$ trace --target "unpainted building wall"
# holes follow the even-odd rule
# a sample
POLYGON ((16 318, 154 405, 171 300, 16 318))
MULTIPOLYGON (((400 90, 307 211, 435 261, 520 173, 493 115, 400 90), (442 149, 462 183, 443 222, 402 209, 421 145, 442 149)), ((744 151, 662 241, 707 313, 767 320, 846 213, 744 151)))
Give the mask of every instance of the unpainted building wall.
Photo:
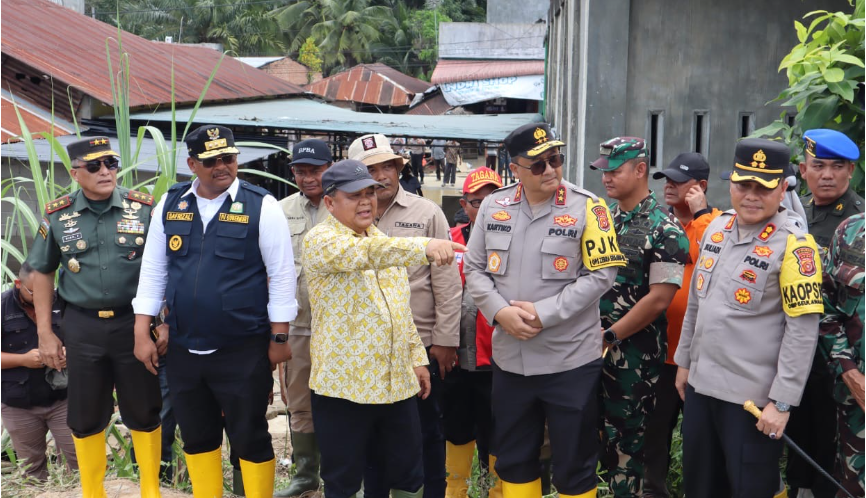
POLYGON ((312 79, 308 81, 309 68, 289 58, 284 58, 266 65, 261 68, 267 73, 284 80, 297 85, 302 86, 322 80, 322 72, 313 72, 312 79))
MULTIPOLYGON (((549 81, 547 117, 570 142, 565 177, 602 195, 600 173, 589 169, 589 163, 598 157, 598 143, 617 135, 649 136, 648 116, 651 110, 665 113, 659 166, 665 167, 678 153, 693 150, 695 111, 706 111, 709 127, 708 159, 713 170, 710 182, 710 202, 725 209, 729 206, 727 185, 716 173, 731 168, 742 112, 754 113, 753 129, 762 127, 780 116, 783 110, 778 104, 765 105, 787 86, 786 74, 777 72, 779 62, 797 41, 793 22, 814 9, 851 10, 844 0, 765 1, 729 0, 720 3, 709 0, 550 0, 551 31, 548 67, 559 66, 549 81), (553 49, 566 29, 580 33, 562 50, 553 49), (589 21, 582 26, 574 12, 580 13, 589 21), (581 53, 587 65, 581 68, 581 53)), ((661 181, 651 181, 651 188, 660 193, 661 181)))
POLYGON ((548 6, 544 0, 487 0, 487 23, 534 23, 541 19, 547 19, 548 6))

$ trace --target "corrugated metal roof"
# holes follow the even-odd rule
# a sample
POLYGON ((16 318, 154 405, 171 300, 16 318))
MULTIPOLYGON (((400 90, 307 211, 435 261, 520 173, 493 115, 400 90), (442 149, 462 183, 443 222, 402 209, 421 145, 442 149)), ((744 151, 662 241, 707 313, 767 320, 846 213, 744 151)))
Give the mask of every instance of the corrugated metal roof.
MULTIPOLYGON (((144 137, 138 158, 137 170, 145 172, 156 172, 158 169, 156 145, 152 139, 144 137)), ((239 146, 240 153, 238 157, 241 165, 251 162, 263 157, 276 153, 275 149, 239 146)), ((4 158, 12 158, 22 161, 28 161, 28 155, 25 144, 21 142, 10 144, 4 144, 0 151, 0 155, 4 158)), ((53 157, 55 161, 59 163, 59 159, 56 154, 52 155, 50 144, 45 140, 33 141, 40 162, 46 163, 53 157)), ((182 144, 177 151, 177 172, 178 176, 190 177, 192 174, 188 167, 186 160, 188 156, 187 148, 182 144)), ((66 135, 58 137, 60 144, 65 146, 79 138, 75 135, 66 135)), ((110 142, 114 150, 118 150, 117 138, 110 137, 110 142)), ((132 144, 135 148, 135 137, 132 137, 132 144)))
MULTIPOLYGON (((256 127, 359 135, 369 133, 382 133, 389 136, 404 136, 428 138, 445 138, 501 141, 513 130, 523 124, 542 121, 541 114, 459 115, 424 116, 401 114, 363 113, 304 99, 296 98, 201 107, 194 118, 197 124, 211 123, 232 126, 256 127)), ((132 120, 146 122, 171 122, 171 111, 160 111, 153 113, 138 113, 131 116, 132 120)), ((188 122, 191 113, 188 108, 176 112, 177 122, 188 122)))
POLYGON ((453 108, 445 99, 443 95, 440 93, 433 97, 423 101, 406 112, 409 115, 442 115, 453 108))
MULTIPOLYGON (((118 37, 117 28, 44 0, 3 0, 2 31, 2 54, 20 60, 35 69, 39 73, 23 76, 40 78, 43 74, 53 77, 55 82, 71 86, 104 103, 113 103, 106 52, 106 42, 110 48, 113 71, 119 71, 120 60, 116 41, 118 37)), ((122 32, 122 45, 130 60, 130 107, 153 106, 171 102, 171 72, 173 63, 175 78, 175 99, 179 104, 195 102, 221 56, 219 52, 207 48, 152 42, 127 32, 122 32)), ((206 96, 206 101, 225 101, 273 96, 284 96, 305 93, 302 88, 253 68, 231 57, 225 57, 206 96)))
POLYGON ((331 76, 304 87, 311 92, 333 100, 355 102, 381 106, 402 107, 410 104, 415 94, 424 92, 432 85, 423 81, 404 74, 382 63, 360 64, 348 70, 331 76))
POLYGON ((433 84, 440 84, 464 81, 470 81, 513 76, 538 75, 544 75, 544 61, 530 60, 497 61, 493 60, 439 60, 431 78, 433 84))
POLYGON ((67 135, 74 131, 74 126, 66 121, 55 117, 52 130, 52 123, 51 116, 36 106, 21 99, 15 99, 14 104, 4 91, 0 99, 0 136, 0 142, 5 143, 21 134, 21 128, 15 108, 16 104, 27 129, 37 138, 42 138, 36 133, 45 132, 51 132, 55 136, 67 135))
POLYGON ((285 57, 235 57, 235 59, 246 64, 256 68, 261 68, 261 67, 276 61, 283 59, 285 57))

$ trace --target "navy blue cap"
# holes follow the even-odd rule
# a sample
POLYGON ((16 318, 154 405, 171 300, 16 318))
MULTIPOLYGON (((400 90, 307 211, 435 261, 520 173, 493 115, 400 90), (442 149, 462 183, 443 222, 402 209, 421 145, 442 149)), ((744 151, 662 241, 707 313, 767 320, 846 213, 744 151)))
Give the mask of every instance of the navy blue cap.
POLYGON ((854 161, 859 159, 860 152, 856 144, 848 137, 842 133, 835 130, 827 129, 814 129, 806 131, 803 135, 806 154, 821 159, 841 159, 854 161))
POLYGON ((292 160, 291 165, 306 164, 318 166, 333 162, 331 151, 326 142, 318 139, 307 139, 295 144, 292 150, 292 160))
POLYGON ((700 153, 692 152, 686 152, 678 155, 668 166, 666 170, 654 172, 653 178, 658 179, 665 177, 677 183, 683 183, 691 179, 700 180, 708 180, 710 171, 710 167, 705 158, 700 153))
POLYGON ((345 159, 334 164, 323 173, 322 178, 322 186, 325 194, 331 196, 335 190, 339 190, 349 193, 354 193, 371 186, 381 186, 381 184, 375 181, 369 173, 366 165, 359 160, 345 159))

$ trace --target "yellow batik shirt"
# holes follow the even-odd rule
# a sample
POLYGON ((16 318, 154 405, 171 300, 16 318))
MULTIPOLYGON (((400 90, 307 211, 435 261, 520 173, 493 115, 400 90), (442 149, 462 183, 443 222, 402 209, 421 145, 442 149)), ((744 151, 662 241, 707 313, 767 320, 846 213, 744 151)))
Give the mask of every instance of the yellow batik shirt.
POLYGON ((312 316, 311 361, 310 388, 318 394, 364 404, 387 404, 407 399, 418 393, 419 385, 413 369, 428 364, 427 354, 415 327, 409 303, 410 291, 406 267, 428 263, 426 253, 427 237, 387 237, 373 225, 368 228, 364 237, 330 216, 308 232, 304 240, 304 268, 307 274, 312 316))

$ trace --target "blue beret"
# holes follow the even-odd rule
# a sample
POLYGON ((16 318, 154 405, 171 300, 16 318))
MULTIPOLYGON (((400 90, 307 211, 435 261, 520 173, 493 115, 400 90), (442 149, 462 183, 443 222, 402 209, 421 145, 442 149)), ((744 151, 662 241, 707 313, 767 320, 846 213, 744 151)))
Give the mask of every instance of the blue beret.
POLYGON ((845 135, 838 131, 827 129, 814 129, 806 132, 803 136, 805 143, 806 153, 814 157, 824 159, 834 159, 857 160, 860 156, 860 151, 854 142, 845 135))

